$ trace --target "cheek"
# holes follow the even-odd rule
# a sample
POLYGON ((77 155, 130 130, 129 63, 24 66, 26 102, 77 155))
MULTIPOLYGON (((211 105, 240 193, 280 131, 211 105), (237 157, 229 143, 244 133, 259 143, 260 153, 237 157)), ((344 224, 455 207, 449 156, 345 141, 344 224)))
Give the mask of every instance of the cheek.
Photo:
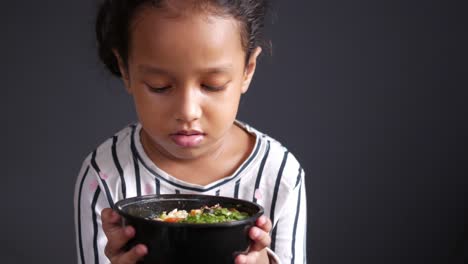
POLYGON ((134 94, 134 102, 136 110, 140 118, 144 118, 152 112, 151 105, 148 101, 144 96, 134 94))
POLYGON ((164 107, 165 103, 157 100, 156 101, 149 95, 134 95, 134 102, 138 117, 140 121, 152 125, 156 124, 160 124, 166 111, 164 107))
POLYGON ((228 123, 234 120, 237 114, 239 103, 240 98, 238 94, 227 94, 223 99, 213 100, 204 112, 205 117, 209 118, 210 117, 216 117, 218 120, 218 122, 224 122, 228 123))

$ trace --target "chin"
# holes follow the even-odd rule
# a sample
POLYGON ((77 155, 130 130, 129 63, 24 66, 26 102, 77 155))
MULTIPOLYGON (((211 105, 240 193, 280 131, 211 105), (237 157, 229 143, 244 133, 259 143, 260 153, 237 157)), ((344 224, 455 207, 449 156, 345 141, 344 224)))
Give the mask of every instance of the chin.
POLYGON ((177 159, 184 160, 189 160, 197 158, 201 156, 202 156, 203 153, 202 153, 201 149, 197 148, 180 148, 174 151, 171 151, 171 155, 177 159))

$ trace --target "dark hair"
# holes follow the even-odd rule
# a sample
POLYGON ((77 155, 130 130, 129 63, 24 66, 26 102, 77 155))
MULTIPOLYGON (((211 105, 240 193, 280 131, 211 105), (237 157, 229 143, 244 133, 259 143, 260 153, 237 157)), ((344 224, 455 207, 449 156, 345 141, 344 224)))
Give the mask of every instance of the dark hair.
MULTIPOLYGON (((95 28, 96 32, 98 53, 99 57, 111 73, 119 77, 121 76, 117 60, 112 50, 116 49, 124 63, 127 66, 129 52, 130 28, 131 22, 139 8, 143 7, 143 5, 150 5, 157 8, 161 8, 163 4, 171 0, 104 0, 98 10, 95 28)), ((267 0, 197 0, 192 2, 194 7, 210 7, 209 11, 216 12, 221 15, 226 15, 231 16, 239 21, 241 26, 241 36, 242 44, 246 52, 246 62, 248 59, 253 49, 258 46, 263 46, 264 42, 262 36, 262 31, 267 10, 267 0)))

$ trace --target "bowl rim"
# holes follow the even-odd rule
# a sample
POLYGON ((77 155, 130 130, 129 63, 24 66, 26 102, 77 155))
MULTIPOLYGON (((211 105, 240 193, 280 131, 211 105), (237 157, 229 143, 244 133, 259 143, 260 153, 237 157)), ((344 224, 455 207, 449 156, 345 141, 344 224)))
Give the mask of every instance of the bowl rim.
POLYGON ((257 203, 247 200, 232 197, 197 194, 150 194, 148 195, 136 196, 120 200, 114 204, 114 210, 116 211, 124 218, 140 221, 142 221, 151 225, 158 225, 175 227, 206 228, 226 227, 243 225, 254 222, 262 215, 264 214, 264 208, 257 203), (173 223, 153 220, 133 215, 128 213, 123 210, 124 207, 137 202, 150 202, 156 200, 164 200, 168 201, 173 200, 192 200, 197 198, 218 199, 222 199, 228 202, 236 203, 237 202, 246 203, 257 207, 258 211, 254 214, 245 219, 219 223, 173 223))

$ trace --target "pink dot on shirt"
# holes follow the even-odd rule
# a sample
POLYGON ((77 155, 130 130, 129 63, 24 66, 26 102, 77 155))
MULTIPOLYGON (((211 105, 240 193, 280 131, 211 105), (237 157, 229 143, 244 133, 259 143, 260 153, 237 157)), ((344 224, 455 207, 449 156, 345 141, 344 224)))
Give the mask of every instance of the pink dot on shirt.
POLYGON ((257 200, 261 200, 263 198, 262 191, 261 193, 260 189, 256 189, 255 191, 255 195, 254 195, 257 200))
POLYGON ((145 188, 146 195, 147 194, 151 194, 153 191, 152 185, 150 183, 146 183, 145 188))
POLYGON ((99 172, 99 175, 101 179, 106 180, 108 179, 108 175, 102 172, 99 172))
POLYGON ((97 180, 92 180, 90 184, 89 183, 89 188, 91 191, 95 191, 97 189, 98 185, 98 184, 97 180))

